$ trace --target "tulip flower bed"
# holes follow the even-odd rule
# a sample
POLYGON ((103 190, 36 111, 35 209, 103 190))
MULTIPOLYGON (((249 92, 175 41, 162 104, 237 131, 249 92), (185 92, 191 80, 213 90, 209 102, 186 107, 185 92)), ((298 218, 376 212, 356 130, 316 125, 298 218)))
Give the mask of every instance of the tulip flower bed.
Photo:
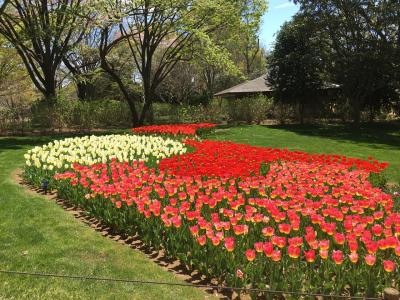
POLYGON ((216 124, 206 123, 194 123, 192 124, 186 124, 164 125, 154 125, 138 127, 132 129, 133 133, 156 134, 161 134, 172 135, 176 136, 179 135, 190 136, 194 136, 200 132, 211 129, 216 127, 216 124))
POLYGON ((25 154, 26 164, 24 175, 25 179, 35 184, 40 184, 42 179, 46 179, 51 181, 55 173, 71 169, 73 163, 78 163, 84 165, 91 165, 97 163, 106 163, 114 159, 121 161, 143 161, 152 166, 157 166, 161 159, 177 154, 182 154, 187 151, 187 147, 181 142, 167 138, 151 136, 119 135, 110 135, 106 136, 89 136, 73 138, 69 138, 59 141, 57 140, 41 147, 36 147, 30 150, 25 154))
MULTIPOLYGON (((55 176, 57 189, 60 196, 81 207, 119 232, 138 233, 143 241, 157 249, 163 248, 167 255, 178 258, 187 265, 229 285, 335 294, 376 296, 385 287, 398 285, 400 281, 398 270, 400 251, 400 215, 391 196, 372 186, 367 179, 371 172, 381 172, 387 165, 371 159, 367 161, 340 156, 320 155, 212 141, 187 141, 187 146, 197 149, 191 153, 185 153, 185 144, 174 147, 180 150, 168 152, 158 163, 153 160, 136 160, 135 155, 112 158, 105 162, 100 160, 94 163, 76 162, 67 169, 61 169, 55 176)), ((27 170, 31 177, 41 176, 40 168, 31 164, 27 170)))

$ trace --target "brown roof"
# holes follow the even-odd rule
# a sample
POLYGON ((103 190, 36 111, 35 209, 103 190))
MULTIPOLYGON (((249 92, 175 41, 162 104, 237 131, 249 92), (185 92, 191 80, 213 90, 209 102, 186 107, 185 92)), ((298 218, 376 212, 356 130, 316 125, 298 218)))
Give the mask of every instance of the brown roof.
MULTIPOLYGON (((240 84, 230 88, 217 93, 213 96, 228 96, 244 94, 259 94, 269 92, 273 92, 274 90, 272 86, 266 81, 266 74, 257 78, 240 84)), ((320 90, 340 89, 340 85, 337 84, 324 82, 320 90)))
POLYGON ((264 75, 262 76, 257 78, 240 84, 230 88, 222 91, 215 94, 215 96, 226 96, 234 94, 239 94, 244 93, 242 94, 251 93, 262 93, 269 92, 273 91, 272 87, 268 84, 266 82, 266 76, 264 75))

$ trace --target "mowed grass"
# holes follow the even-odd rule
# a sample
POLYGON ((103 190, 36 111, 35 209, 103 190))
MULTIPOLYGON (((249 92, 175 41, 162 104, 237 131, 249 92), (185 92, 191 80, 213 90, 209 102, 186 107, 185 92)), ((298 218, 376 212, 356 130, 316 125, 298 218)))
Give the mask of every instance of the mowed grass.
MULTIPOLYGON (((50 141, 51 138, 0 138, 0 269, 9 270, 93 276, 169 282, 182 282, 173 275, 149 260, 140 252, 103 237, 65 211, 59 206, 46 198, 29 193, 13 181, 11 174, 17 168, 23 166, 24 161, 23 156, 24 152, 35 145, 50 141)), ((207 293, 195 288, 155 285, 143 285, 86 281, 8 275, 0 273, 0 299, 203 299, 211 296, 207 293)))
POLYGON ((369 124, 364 124, 356 129, 349 125, 337 125, 315 126, 307 125, 301 126, 297 125, 275 126, 241 126, 216 130, 216 132, 206 137, 208 138, 222 140, 228 140, 236 142, 262 146, 281 148, 304 151, 311 153, 325 153, 345 155, 349 157, 353 157, 366 159, 371 156, 380 161, 388 162, 391 165, 384 171, 389 181, 389 182, 400 183, 400 122, 389 122, 391 123, 369 124))

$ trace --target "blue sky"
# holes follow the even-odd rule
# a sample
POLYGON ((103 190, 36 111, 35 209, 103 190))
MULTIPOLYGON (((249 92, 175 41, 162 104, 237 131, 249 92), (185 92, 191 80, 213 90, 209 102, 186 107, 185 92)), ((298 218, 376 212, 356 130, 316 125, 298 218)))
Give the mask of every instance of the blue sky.
POLYGON ((298 11, 298 7, 292 2, 288 0, 269 0, 268 10, 263 18, 263 22, 260 33, 260 42, 266 49, 271 49, 275 38, 274 34, 279 31, 280 27, 286 21, 290 20, 293 15, 298 11))

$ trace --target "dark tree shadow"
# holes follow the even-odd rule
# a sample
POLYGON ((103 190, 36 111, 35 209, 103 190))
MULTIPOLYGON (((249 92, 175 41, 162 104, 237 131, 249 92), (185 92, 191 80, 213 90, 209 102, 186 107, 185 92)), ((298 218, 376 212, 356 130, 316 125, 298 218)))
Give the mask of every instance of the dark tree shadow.
POLYGON ((282 130, 295 133, 299 135, 328 138, 334 140, 344 141, 348 142, 369 144, 368 145, 373 148, 382 148, 377 145, 387 146, 398 149, 400 148, 400 122, 383 122, 385 123, 361 124, 360 126, 356 127, 350 124, 332 125, 270 125, 265 127, 282 130))
POLYGON ((88 135, 94 135, 117 134, 122 134, 128 132, 125 130, 112 130, 110 131, 83 132, 79 133, 63 133, 48 135, 40 135, 22 136, 0 137, 0 152, 7 150, 16 150, 23 149, 29 147, 39 146, 50 142, 56 140, 58 140, 70 137, 76 137, 88 135))

